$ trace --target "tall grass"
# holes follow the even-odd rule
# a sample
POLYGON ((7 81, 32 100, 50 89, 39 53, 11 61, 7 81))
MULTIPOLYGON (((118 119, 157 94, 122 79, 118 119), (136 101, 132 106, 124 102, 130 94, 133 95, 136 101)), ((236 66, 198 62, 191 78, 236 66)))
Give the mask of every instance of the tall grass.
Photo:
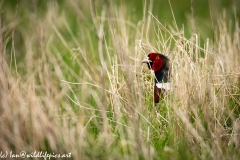
POLYGON ((208 39, 193 31, 190 38, 185 36, 185 28, 192 28, 184 25, 181 29, 174 25, 159 21, 152 13, 153 3, 145 3, 142 20, 136 24, 129 14, 125 4, 116 5, 111 2, 105 4, 101 7, 97 7, 101 2, 78 2, 71 0, 65 4, 65 10, 61 9, 55 1, 48 2, 48 7, 44 15, 27 13, 26 19, 31 19, 31 24, 24 24, 26 20, 18 19, 17 14, 9 12, 2 16, 0 31, 1 35, 0 108, 0 150, 18 153, 24 150, 28 153, 36 151, 46 151, 50 153, 71 153, 72 159, 240 159, 239 149, 240 143, 239 135, 240 93, 240 51, 239 22, 237 17, 230 22, 225 11, 219 16, 214 25, 214 40, 208 39), (161 103, 155 106, 153 102, 153 74, 140 62, 151 51, 160 52, 168 56, 171 61, 171 75, 172 89, 161 103))

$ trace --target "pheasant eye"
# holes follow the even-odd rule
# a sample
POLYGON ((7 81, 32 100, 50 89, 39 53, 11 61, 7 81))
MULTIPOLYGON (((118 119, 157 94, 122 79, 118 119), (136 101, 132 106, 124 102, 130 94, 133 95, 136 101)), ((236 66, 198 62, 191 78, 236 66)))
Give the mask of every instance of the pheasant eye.
POLYGON ((157 60, 161 58, 159 57, 158 55, 156 58, 157 60))

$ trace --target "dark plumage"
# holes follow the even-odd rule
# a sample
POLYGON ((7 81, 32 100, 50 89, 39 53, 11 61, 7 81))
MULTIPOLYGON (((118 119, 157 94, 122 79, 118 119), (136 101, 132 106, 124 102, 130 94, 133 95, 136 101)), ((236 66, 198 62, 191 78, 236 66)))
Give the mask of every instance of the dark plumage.
POLYGON ((147 56, 149 57, 141 62, 146 63, 147 63, 149 69, 154 71, 155 75, 154 94, 154 101, 155 103, 159 103, 160 99, 162 99, 165 95, 167 90, 171 89, 170 88, 169 77, 170 79, 170 69, 169 60, 165 55, 158 53, 151 53, 147 56))

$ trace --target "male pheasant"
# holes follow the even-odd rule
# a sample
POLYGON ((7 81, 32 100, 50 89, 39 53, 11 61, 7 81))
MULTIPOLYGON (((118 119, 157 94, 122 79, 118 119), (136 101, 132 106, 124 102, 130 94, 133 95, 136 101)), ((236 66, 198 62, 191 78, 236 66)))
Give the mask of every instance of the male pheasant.
POLYGON ((165 55, 158 53, 150 53, 147 58, 142 61, 142 63, 147 63, 149 69, 154 71, 155 75, 154 90, 154 100, 155 104, 158 103, 159 103, 160 99, 163 99, 166 94, 166 91, 170 90, 170 84, 169 80, 170 76, 170 70, 169 59, 165 55))

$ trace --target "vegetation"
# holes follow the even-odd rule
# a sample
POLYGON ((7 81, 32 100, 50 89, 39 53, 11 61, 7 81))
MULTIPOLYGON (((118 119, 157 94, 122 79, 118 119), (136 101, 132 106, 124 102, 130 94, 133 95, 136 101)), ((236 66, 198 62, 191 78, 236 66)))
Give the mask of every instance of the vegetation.
POLYGON ((18 155, 22 150, 29 154, 40 151, 55 154, 71 154, 71 159, 210 159, 240 159, 240 117, 240 35, 238 2, 192 1, 185 0, 180 5, 178 1, 121 1, 77 1, 73 0, 65 1, 6 1, 2 0, 0 4, 0 114, 0 149, 3 153, 12 151, 18 155), (153 75, 141 61, 148 53, 153 51, 167 55, 171 61, 171 76, 172 89, 161 103, 155 106, 153 102, 153 75))

